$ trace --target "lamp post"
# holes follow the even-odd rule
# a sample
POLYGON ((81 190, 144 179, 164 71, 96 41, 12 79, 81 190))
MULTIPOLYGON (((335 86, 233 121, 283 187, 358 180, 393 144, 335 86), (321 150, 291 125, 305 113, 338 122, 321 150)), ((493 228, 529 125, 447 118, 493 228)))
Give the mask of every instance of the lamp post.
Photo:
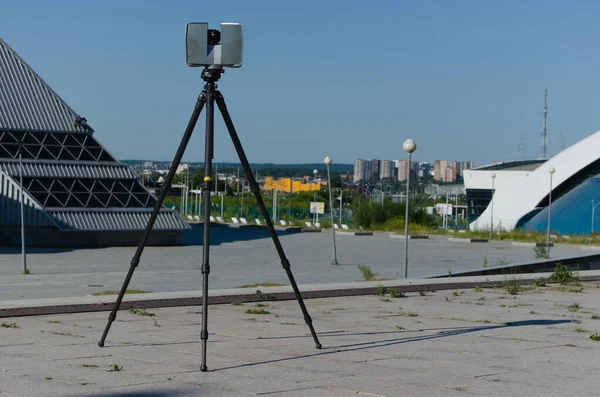
POLYGON ((330 173, 330 166, 332 159, 328 156, 324 158, 324 162, 327 168, 328 183, 330 211, 331 227, 332 232, 333 250, 333 258, 332 265, 338 265, 337 258, 336 245, 335 234, 334 219, 333 208, 334 210, 333 201, 333 196, 330 173))
POLYGON ((489 239, 491 242, 493 235, 493 227, 494 223, 493 218, 493 203, 494 203, 493 199, 495 187, 495 180, 496 174, 492 172, 491 176, 492 180, 492 188, 490 204, 491 208, 491 215, 490 232, 489 239))
POLYGON ((405 250, 404 273, 404 278, 407 279, 408 277, 408 242, 409 238, 408 234, 409 226, 409 204, 410 182, 411 154, 416 150, 416 143, 411 139, 407 139, 403 144, 404 151, 408 153, 408 157, 407 178, 406 180, 407 184, 406 190, 405 211, 405 250))
POLYGON ((339 219, 340 227, 341 227, 343 219, 342 220, 343 214, 343 191, 342 189, 338 189, 340 190, 339 202, 340 200, 339 211, 340 211, 339 215, 339 219))
POLYGON ((24 196, 23 175, 22 152, 22 142, 20 142, 19 147, 19 168, 20 188, 20 192, 21 232, 22 263, 22 274, 29 274, 27 266, 26 254, 25 243, 25 237, 24 202, 24 196))
POLYGON ((592 202, 592 210, 591 227, 591 233, 594 233, 594 223, 595 213, 595 209, 599 204, 600 206, 600 201, 599 203, 595 203, 595 200, 591 200, 592 202))
POLYGON ((318 172, 318 170, 314 168, 313 172, 314 176, 314 181, 313 179, 314 184, 313 189, 314 194, 313 205, 313 227, 316 227, 316 224, 318 220, 317 213, 316 196, 317 198, 316 187, 316 180, 318 172))
POLYGON ((547 256, 548 260, 550 257, 550 233, 551 215, 552 193, 552 181, 553 173, 555 172, 555 168, 551 167, 548 171, 550 175, 549 200, 548 207, 547 232, 546 240, 547 256))

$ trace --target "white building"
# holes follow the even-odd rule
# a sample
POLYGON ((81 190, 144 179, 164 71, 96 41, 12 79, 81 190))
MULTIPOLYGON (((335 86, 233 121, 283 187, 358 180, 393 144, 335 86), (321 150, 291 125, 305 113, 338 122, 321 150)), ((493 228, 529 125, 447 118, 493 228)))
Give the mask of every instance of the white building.
POLYGON ((517 226, 521 226, 541 208, 547 207, 550 189, 551 175, 548 170, 554 169, 552 176, 552 198, 553 202, 579 185, 588 178, 600 173, 600 131, 583 139, 547 160, 533 160, 502 162, 479 167, 471 170, 465 170, 463 174, 467 197, 468 213, 471 230, 489 229, 493 219, 494 230, 511 230, 517 226))

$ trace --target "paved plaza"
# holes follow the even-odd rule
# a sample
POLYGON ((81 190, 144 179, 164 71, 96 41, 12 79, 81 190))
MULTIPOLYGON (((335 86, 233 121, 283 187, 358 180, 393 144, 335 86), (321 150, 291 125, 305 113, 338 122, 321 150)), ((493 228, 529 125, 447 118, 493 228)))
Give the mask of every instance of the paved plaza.
MULTIPOLYGON (((21 275, 20 247, 0 247, 0 300, 15 299, 59 298, 83 296, 101 291, 120 289, 136 247, 117 247, 97 249, 32 249, 27 258, 31 275, 21 275)), ((330 265, 332 258, 331 234, 327 230, 320 233, 281 233, 281 242, 290 261, 298 284, 308 284, 361 281, 358 265, 367 265, 382 278, 401 278, 404 270, 404 240, 390 238, 388 234, 377 234, 373 236, 337 236, 339 266, 330 265)), ((287 284, 288 280, 271 241, 265 230, 247 230, 231 228, 214 228, 212 233, 210 289, 232 288, 249 283, 270 282, 287 284)), ((446 274, 449 269, 454 273, 482 268, 485 257, 489 266, 502 261, 516 263, 534 260, 533 248, 529 247, 517 247, 506 241, 495 241, 488 243, 449 242, 445 236, 433 236, 427 240, 411 240, 409 251, 409 278, 446 274)), ((201 272, 202 245, 177 247, 147 247, 129 288, 158 292, 199 290, 201 285, 201 272)), ((552 257, 557 258, 588 254, 579 247, 563 245, 552 249, 552 257)))
POLYGON ((570 286, 550 285, 510 295, 502 288, 428 292, 423 296, 416 292, 400 298, 373 296, 315 299, 306 302, 324 348, 316 351, 296 301, 254 303, 214 305, 209 308, 208 373, 200 373, 200 309, 196 307, 152 309, 136 314, 126 311, 120 312, 103 349, 96 346, 106 321, 107 313, 90 313, 1 319, 0 338, 0 397, 29 396, 134 396, 138 397, 181 396, 245 396, 260 395, 297 397, 306 396, 341 397, 355 395, 377 397, 415 396, 596 396, 600 385, 600 343, 589 338, 600 329, 600 321, 591 317, 600 314, 600 283, 589 282, 570 286))

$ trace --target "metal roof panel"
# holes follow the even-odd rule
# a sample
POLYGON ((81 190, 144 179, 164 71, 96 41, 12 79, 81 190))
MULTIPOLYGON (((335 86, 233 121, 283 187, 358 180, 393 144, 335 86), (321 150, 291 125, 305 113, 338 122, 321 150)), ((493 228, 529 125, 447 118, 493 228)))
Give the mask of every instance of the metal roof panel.
POLYGON ((48 85, 4 40, 0 37, 0 130, 22 130, 45 131, 78 132, 94 132, 89 126, 76 125, 77 113, 64 102, 48 85))

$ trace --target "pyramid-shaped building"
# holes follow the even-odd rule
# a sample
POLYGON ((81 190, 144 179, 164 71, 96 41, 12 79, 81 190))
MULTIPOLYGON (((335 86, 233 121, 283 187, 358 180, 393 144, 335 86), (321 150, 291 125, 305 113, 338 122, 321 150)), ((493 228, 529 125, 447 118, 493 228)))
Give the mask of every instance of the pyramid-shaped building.
MULTIPOLYGON (((50 246, 90 246, 137 245, 157 199, 140 183, 138 175, 117 160, 95 139, 93 129, 70 107, 0 38, 0 244, 20 244, 21 215, 20 210, 21 190, 23 190, 25 210, 26 241, 29 245, 50 246), (19 150, 22 158, 22 168, 19 162, 19 150)), ((163 208, 159 214, 149 241, 152 245, 172 245, 181 244, 183 230, 191 228, 180 216, 171 210, 163 208)))

